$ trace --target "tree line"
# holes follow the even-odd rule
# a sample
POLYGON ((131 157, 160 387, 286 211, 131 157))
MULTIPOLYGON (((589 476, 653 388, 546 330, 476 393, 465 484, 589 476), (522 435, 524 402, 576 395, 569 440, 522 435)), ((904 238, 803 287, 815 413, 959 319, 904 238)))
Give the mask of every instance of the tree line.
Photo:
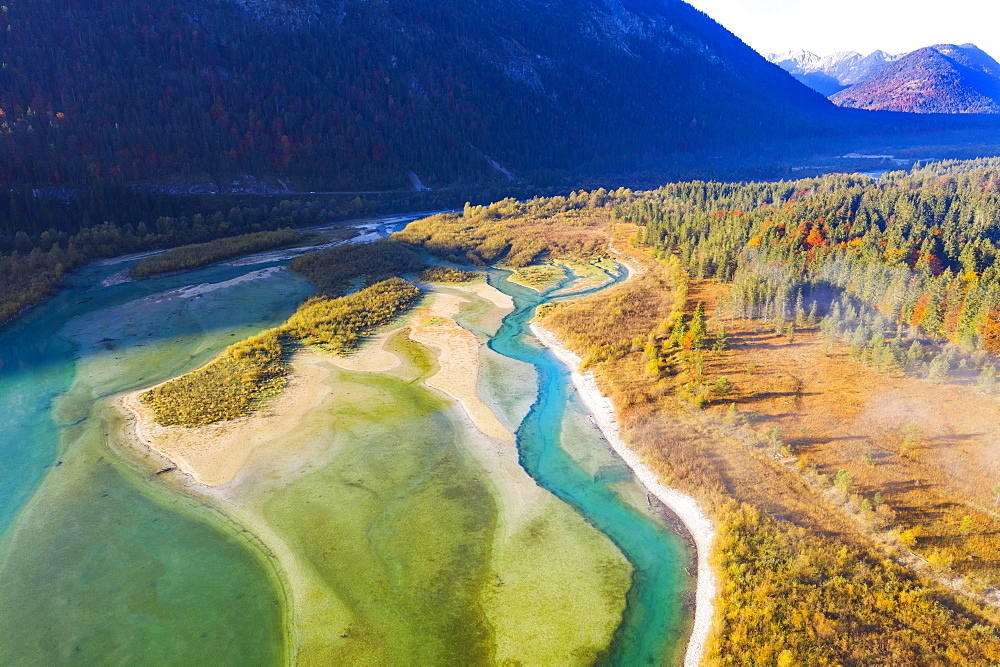
POLYGON ((26 307, 38 303, 56 290, 65 275, 97 259, 191 244, 205 243, 217 239, 319 225, 375 210, 372 203, 342 204, 327 198, 263 200, 253 205, 241 198, 168 196, 153 195, 126 188, 106 187, 80 192, 65 200, 49 194, 36 194, 29 190, 16 190, 0 195, 0 326, 26 307))
POLYGON ((946 345, 970 353, 977 350, 1000 354, 1000 269, 996 262, 1000 240, 1000 159, 941 162, 889 174, 877 181, 863 176, 837 175, 791 182, 736 184, 694 182, 666 186, 615 208, 617 216, 645 227, 644 243, 667 255, 676 255, 694 278, 712 278, 731 285, 724 307, 732 316, 770 320, 778 325, 795 319, 797 302, 818 308, 820 316, 834 316, 834 303, 847 294, 857 308, 882 317, 887 340, 902 325, 909 340, 920 338, 925 344, 946 345))

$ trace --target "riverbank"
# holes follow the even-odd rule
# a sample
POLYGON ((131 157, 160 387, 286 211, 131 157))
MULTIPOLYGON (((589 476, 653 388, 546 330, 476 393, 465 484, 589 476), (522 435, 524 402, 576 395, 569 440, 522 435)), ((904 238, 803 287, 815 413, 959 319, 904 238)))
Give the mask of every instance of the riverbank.
MULTIPOLYGON (((610 644, 624 612, 632 569, 613 543, 573 509, 536 484, 520 465, 514 436, 477 393, 481 339, 455 321, 468 311, 492 319, 511 310, 511 297, 484 283, 470 286, 435 286, 420 308, 345 358, 304 348, 292 356, 289 387, 251 417, 198 428, 158 427, 132 391, 122 402, 128 415, 124 448, 145 461, 146 471, 177 467, 158 478, 209 503, 259 539, 289 594, 293 652, 301 663, 394 663, 422 656, 430 663, 443 662, 450 651, 492 652, 496 660, 549 665, 572 653, 595 659, 610 644), (445 581, 446 600, 428 598, 428 580, 445 581), (478 630, 461 630, 446 623, 456 614, 469 618, 478 630), (423 610, 417 615, 399 613, 413 605, 423 610)), ((203 300, 178 299, 190 305, 219 298, 220 292, 208 292, 203 300)))
POLYGON ((714 539, 714 527, 696 500, 662 484, 657 477, 624 442, 619 435, 616 417, 610 400, 602 395, 592 374, 580 371, 581 358, 563 346, 556 336, 535 322, 529 326, 533 334, 562 362, 571 370, 573 382, 581 398, 594 417, 596 423, 612 447, 650 492, 677 515, 690 533, 696 545, 698 556, 695 617, 684 660, 685 667, 696 667, 703 658, 714 615, 714 602, 717 594, 716 581, 709 559, 714 539))
POLYGON ((273 445, 283 433, 294 431, 312 410, 319 406, 330 393, 326 381, 330 374, 326 355, 313 349, 305 349, 295 352, 290 361, 290 383, 271 404, 254 415, 194 428, 179 426, 163 426, 155 422, 152 411, 138 399, 149 388, 127 393, 120 398, 120 405, 128 416, 131 440, 138 446, 148 450, 187 476, 196 484, 206 487, 218 487, 232 482, 246 467, 259 449, 273 445))
POLYGON ((494 413, 478 396, 478 384, 480 369, 479 349, 482 344, 472 332, 458 325, 454 319, 469 300, 461 296, 440 292, 434 294, 430 303, 415 314, 409 336, 413 341, 436 351, 439 363, 439 371, 424 380, 426 385, 442 392, 458 402, 481 433, 500 440, 513 439, 513 434, 503 426, 494 413))
MULTIPOLYGON (((120 406, 129 419, 130 436, 136 445, 149 451, 199 486, 217 487, 229 484, 249 465, 258 449, 271 446, 284 434, 294 431, 309 413, 321 405, 331 390, 328 384, 332 366, 351 372, 372 373, 390 373, 402 364, 398 355, 386 349, 387 342, 403 328, 396 323, 389 329, 375 335, 355 353, 345 356, 324 353, 312 348, 297 349, 289 361, 288 386, 266 406, 250 416, 218 422, 199 427, 163 426, 156 422, 152 411, 140 401, 140 396, 155 387, 149 387, 124 394, 120 399, 120 406)), ((422 384, 441 392, 459 404, 479 432, 494 440, 513 441, 513 435, 497 418, 493 410, 482 401, 477 392, 480 369, 479 350, 482 344, 472 332, 458 325, 454 319, 471 298, 479 297, 503 315, 513 307, 510 297, 484 283, 450 288, 448 292, 432 289, 424 306, 409 317, 408 337, 414 342, 435 351, 438 361, 437 371, 421 380, 422 384)), ((253 272, 218 285, 197 285, 148 298, 160 300, 172 297, 188 298, 207 294, 253 280, 267 278, 285 269, 271 268, 253 272)))

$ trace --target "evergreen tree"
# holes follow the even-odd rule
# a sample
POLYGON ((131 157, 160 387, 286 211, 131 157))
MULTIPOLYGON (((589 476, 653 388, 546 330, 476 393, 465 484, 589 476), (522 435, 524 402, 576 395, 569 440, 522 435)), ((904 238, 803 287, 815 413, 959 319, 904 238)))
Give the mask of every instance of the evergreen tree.
POLYGON ((927 378, 932 381, 937 382, 945 382, 951 377, 952 367, 952 360, 949 352, 945 351, 936 355, 931 361, 928 368, 927 378))
POLYGON ((720 323, 714 338, 712 349, 716 352, 722 352, 729 349, 729 342, 726 334, 724 325, 720 323))
POLYGON ((996 392, 997 388, 996 370, 994 366, 989 364, 984 365, 977 379, 977 386, 981 392, 988 394, 992 394, 996 392))
POLYGON ((687 346, 694 350, 702 349, 707 335, 707 328, 704 310, 704 304, 699 302, 696 307, 692 317, 688 334, 687 339, 691 343, 687 346))

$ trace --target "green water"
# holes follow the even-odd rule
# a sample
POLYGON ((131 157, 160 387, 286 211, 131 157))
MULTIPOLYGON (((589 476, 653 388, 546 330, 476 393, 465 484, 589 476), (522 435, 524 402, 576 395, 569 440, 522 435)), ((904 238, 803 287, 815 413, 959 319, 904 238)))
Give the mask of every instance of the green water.
MULTIPOLYGON (((399 336, 389 344, 406 362, 394 375, 339 373, 338 394, 317 417, 326 458, 256 495, 255 506, 313 582, 313 615, 296 618, 301 645, 293 646, 289 595, 271 551, 250 541, 243 527, 202 502, 178 491, 120 454, 121 420, 110 398, 196 368, 230 343, 284 320, 311 287, 288 272, 190 299, 142 299, 185 285, 228 280, 260 267, 214 267, 191 273, 107 288, 96 287, 115 267, 91 267, 72 278, 72 286, 0 331, 0 663, 23 665, 85 664, 152 665, 275 665, 297 657, 302 664, 478 664, 520 659, 528 664, 650 664, 674 661, 683 647, 689 612, 682 603, 689 554, 657 512, 643 505, 641 490, 588 424, 561 365, 523 336, 533 308, 547 297, 491 277, 518 304, 484 352, 486 395, 502 405, 505 369, 516 369, 520 386, 500 408, 503 420, 517 429, 522 463, 527 471, 569 507, 553 499, 538 506, 539 514, 504 541, 499 538, 497 489, 465 452, 455 423, 441 401, 413 383, 435 366, 419 346, 399 336), (634 571, 623 620, 609 649, 606 639, 618 621, 628 566, 601 532, 626 555, 634 571)), ((481 336, 496 329, 480 303, 463 314, 481 336)))
MULTIPOLYGON (((565 420, 573 388, 568 371, 550 352, 541 348, 526 331, 536 307, 547 300, 546 296, 509 282, 505 273, 493 272, 490 283, 514 297, 516 310, 506 317, 500 331, 490 340, 490 347, 501 354, 531 364, 538 370, 539 396, 517 432, 522 465, 541 485, 576 508, 594 525, 614 541, 632 564, 635 570, 626 613, 605 661, 615 665, 653 665, 680 660, 686 640, 690 610, 685 608, 682 595, 690 590, 691 581, 682 568, 690 563, 690 556, 682 539, 663 522, 640 508, 626 489, 634 483, 621 464, 612 462, 611 467, 588 471, 579 453, 562 447, 565 420)), ((550 292, 558 291, 566 283, 553 287, 550 292)))
POLYGON ((316 629, 303 629, 305 643, 299 655, 311 664, 485 664, 490 656, 492 633, 478 598, 489 571, 496 512, 491 493, 462 453, 444 404, 423 389, 405 380, 378 374, 340 373, 335 379, 336 395, 322 407, 323 421, 331 425, 329 432, 316 434, 327 441, 334 460, 265 495, 261 515, 345 609, 342 645, 323 646, 309 639, 316 629))
POLYGON ((234 340, 284 319, 311 288, 290 274, 220 292, 215 298, 134 305, 134 299, 193 282, 219 282, 248 270, 219 267, 184 276, 94 290, 90 287, 120 267, 88 269, 74 278, 75 285, 0 332, 0 663, 15 665, 110 664, 125 665, 280 664, 287 652, 283 593, 270 567, 223 518, 207 508, 130 469, 111 440, 123 433, 118 413, 107 404, 107 397, 176 375, 197 366, 234 340), (94 350, 86 342, 102 341, 94 350))

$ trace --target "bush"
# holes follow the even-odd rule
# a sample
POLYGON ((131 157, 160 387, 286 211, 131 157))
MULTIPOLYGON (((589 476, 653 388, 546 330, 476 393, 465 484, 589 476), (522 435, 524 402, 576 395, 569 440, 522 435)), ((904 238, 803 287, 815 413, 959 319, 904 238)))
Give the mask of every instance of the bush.
POLYGON ((162 425, 198 426, 249 415, 285 387, 287 369, 284 359, 286 348, 295 343, 312 344, 338 354, 346 354, 356 349, 365 336, 389 322, 411 306, 421 296, 418 289, 402 279, 392 278, 349 296, 335 299, 320 297, 309 300, 282 326, 236 344, 226 349, 217 359, 202 367, 143 393, 139 400, 153 410, 154 419, 162 425))
POLYGON ((209 242, 182 246, 138 261, 133 268, 133 275, 140 279, 170 272, 196 269, 224 260, 256 252, 291 246, 302 239, 303 235, 295 230, 286 228, 272 231, 265 231, 218 239, 209 242))
POLYGON ((455 284, 473 282, 483 278, 484 274, 480 272, 474 272, 461 270, 449 267, 439 266, 432 266, 421 273, 418 279, 423 282, 451 283, 455 284))
POLYGON ((275 328, 229 347, 215 360, 196 370, 147 391, 140 396, 140 401, 152 409, 156 421, 165 426, 177 425, 196 426, 248 415, 265 400, 279 392, 287 383, 282 336, 275 328))

